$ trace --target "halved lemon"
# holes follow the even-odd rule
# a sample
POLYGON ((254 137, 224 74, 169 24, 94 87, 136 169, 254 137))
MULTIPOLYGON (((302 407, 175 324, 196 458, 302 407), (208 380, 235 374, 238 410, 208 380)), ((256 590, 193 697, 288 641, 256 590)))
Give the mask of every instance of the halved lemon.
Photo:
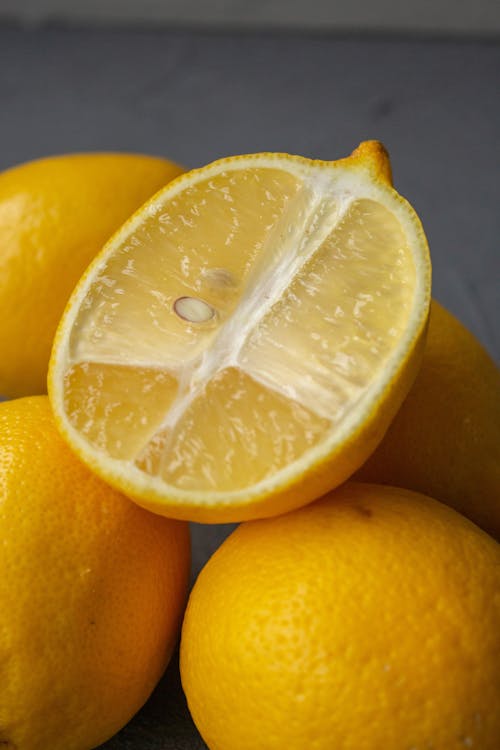
POLYGON ((288 155, 266 153, 224 159, 181 176, 153 197, 115 234, 84 275, 70 299, 56 335, 49 374, 49 393, 60 429, 78 455, 98 474, 150 510, 176 518, 208 522, 237 521, 273 515, 306 503, 347 479, 376 448, 414 379, 422 352, 430 295, 430 264, 425 236, 415 211, 392 189, 388 157, 381 143, 365 142, 348 158, 331 163, 288 155))

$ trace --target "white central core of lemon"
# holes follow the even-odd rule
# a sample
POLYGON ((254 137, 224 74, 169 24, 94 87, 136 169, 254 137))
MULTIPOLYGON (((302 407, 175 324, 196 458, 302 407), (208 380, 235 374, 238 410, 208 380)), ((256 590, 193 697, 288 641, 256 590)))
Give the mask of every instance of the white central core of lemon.
POLYGON ((274 306, 284 295, 301 270, 331 233, 352 200, 347 197, 342 203, 323 197, 328 190, 325 184, 321 193, 306 185, 289 201, 280 219, 269 233, 259 258, 247 279, 243 294, 231 315, 221 324, 210 343, 200 355, 188 362, 182 363, 182 374, 178 395, 171 405, 161 428, 172 430, 190 405, 203 393, 207 385, 219 373, 234 366, 250 374, 254 379, 275 390, 300 401, 327 419, 331 417, 331 406, 326 403, 319 384, 311 379, 307 384, 308 393, 298 394, 292 384, 297 380, 295 368, 285 380, 277 380, 268 369, 252 359, 245 350, 250 335, 257 331, 274 306))

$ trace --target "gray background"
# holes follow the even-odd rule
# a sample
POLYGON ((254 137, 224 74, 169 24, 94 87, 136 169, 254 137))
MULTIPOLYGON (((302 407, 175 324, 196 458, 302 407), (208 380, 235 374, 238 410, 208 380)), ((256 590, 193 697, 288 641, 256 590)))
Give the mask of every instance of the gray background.
MULTIPOLYGON (((133 150, 171 157, 188 166, 198 166, 223 155, 268 150, 286 151, 326 159, 345 156, 364 138, 382 139, 391 153, 396 188, 412 202, 421 217, 429 239, 434 267, 434 294, 467 324, 495 357, 500 357, 499 300, 500 46, 497 39, 349 35, 232 29, 223 31, 166 27, 155 30, 0 25, 0 169, 40 156, 71 151, 104 150, 133 150)), ((181 694, 175 658, 166 676, 145 708, 117 737, 104 746, 109 750, 197 750, 205 747, 191 723, 181 694)), ((193 576, 227 532, 229 527, 194 527, 193 576)))
POLYGON ((500 32, 500 5, 497 0, 419 0, 415 2, 404 0, 83 0, 0 0, 0 16, 21 19, 31 22, 51 20, 84 20, 96 23, 107 21, 118 23, 150 23, 159 21, 169 23, 194 23, 221 27, 252 27, 344 30, 348 29, 443 32, 492 35, 500 32))

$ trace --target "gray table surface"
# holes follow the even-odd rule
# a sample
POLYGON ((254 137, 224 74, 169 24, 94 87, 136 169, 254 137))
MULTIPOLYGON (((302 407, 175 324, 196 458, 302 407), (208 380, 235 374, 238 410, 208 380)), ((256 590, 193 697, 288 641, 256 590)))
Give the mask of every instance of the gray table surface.
MULTIPOLYGON (((396 188, 416 207, 426 230, 433 256, 433 293, 469 327, 496 358, 500 358, 499 296, 500 252, 499 176, 500 172, 500 43, 492 42, 260 33, 240 34, 170 30, 145 31, 0 27, 0 170, 29 159, 56 153, 95 150, 132 150, 167 156, 191 167, 203 164, 221 156, 267 150, 283 151, 327 159, 345 156, 364 138, 382 139, 391 154, 396 188)), ((149 702, 120 734, 103 746, 107 750, 198 750, 206 747, 191 722, 180 687, 176 657, 149 702)), ((193 577, 232 527, 225 526, 193 526, 193 577)))

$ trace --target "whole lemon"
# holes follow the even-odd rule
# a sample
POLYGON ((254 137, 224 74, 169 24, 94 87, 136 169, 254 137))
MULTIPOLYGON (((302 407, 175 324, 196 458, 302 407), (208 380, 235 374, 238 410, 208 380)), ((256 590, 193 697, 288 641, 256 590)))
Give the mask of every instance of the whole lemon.
POLYGON ((0 404, 0 748, 7 750, 91 750, 119 730, 145 702, 166 667, 177 638, 187 592, 189 569, 189 534, 187 524, 161 518, 144 511, 90 473, 72 454, 55 430, 47 397, 37 396, 0 404))
POLYGON ((149 197, 182 171, 181 167, 167 160, 137 154, 91 153, 50 157, 21 165, 0 173, 0 394, 10 397, 46 393, 46 377, 51 346, 56 327, 70 293, 86 267, 114 231, 149 197))
POLYGON ((486 351, 469 331, 449 312, 434 300, 432 304, 426 345, 421 369, 411 390, 379 446, 355 477, 361 480, 405 487, 430 495, 448 504, 472 520, 498 539, 500 535, 500 371, 486 351))
POLYGON ((279 517, 243 524, 227 539, 203 569, 192 592, 184 620, 181 647, 181 675, 191 714, 210 750, 438 750, 498 750, 500 722, 500 546, 476 526, 443 504, 408 490, 352 483, 301 509, 279 517))

